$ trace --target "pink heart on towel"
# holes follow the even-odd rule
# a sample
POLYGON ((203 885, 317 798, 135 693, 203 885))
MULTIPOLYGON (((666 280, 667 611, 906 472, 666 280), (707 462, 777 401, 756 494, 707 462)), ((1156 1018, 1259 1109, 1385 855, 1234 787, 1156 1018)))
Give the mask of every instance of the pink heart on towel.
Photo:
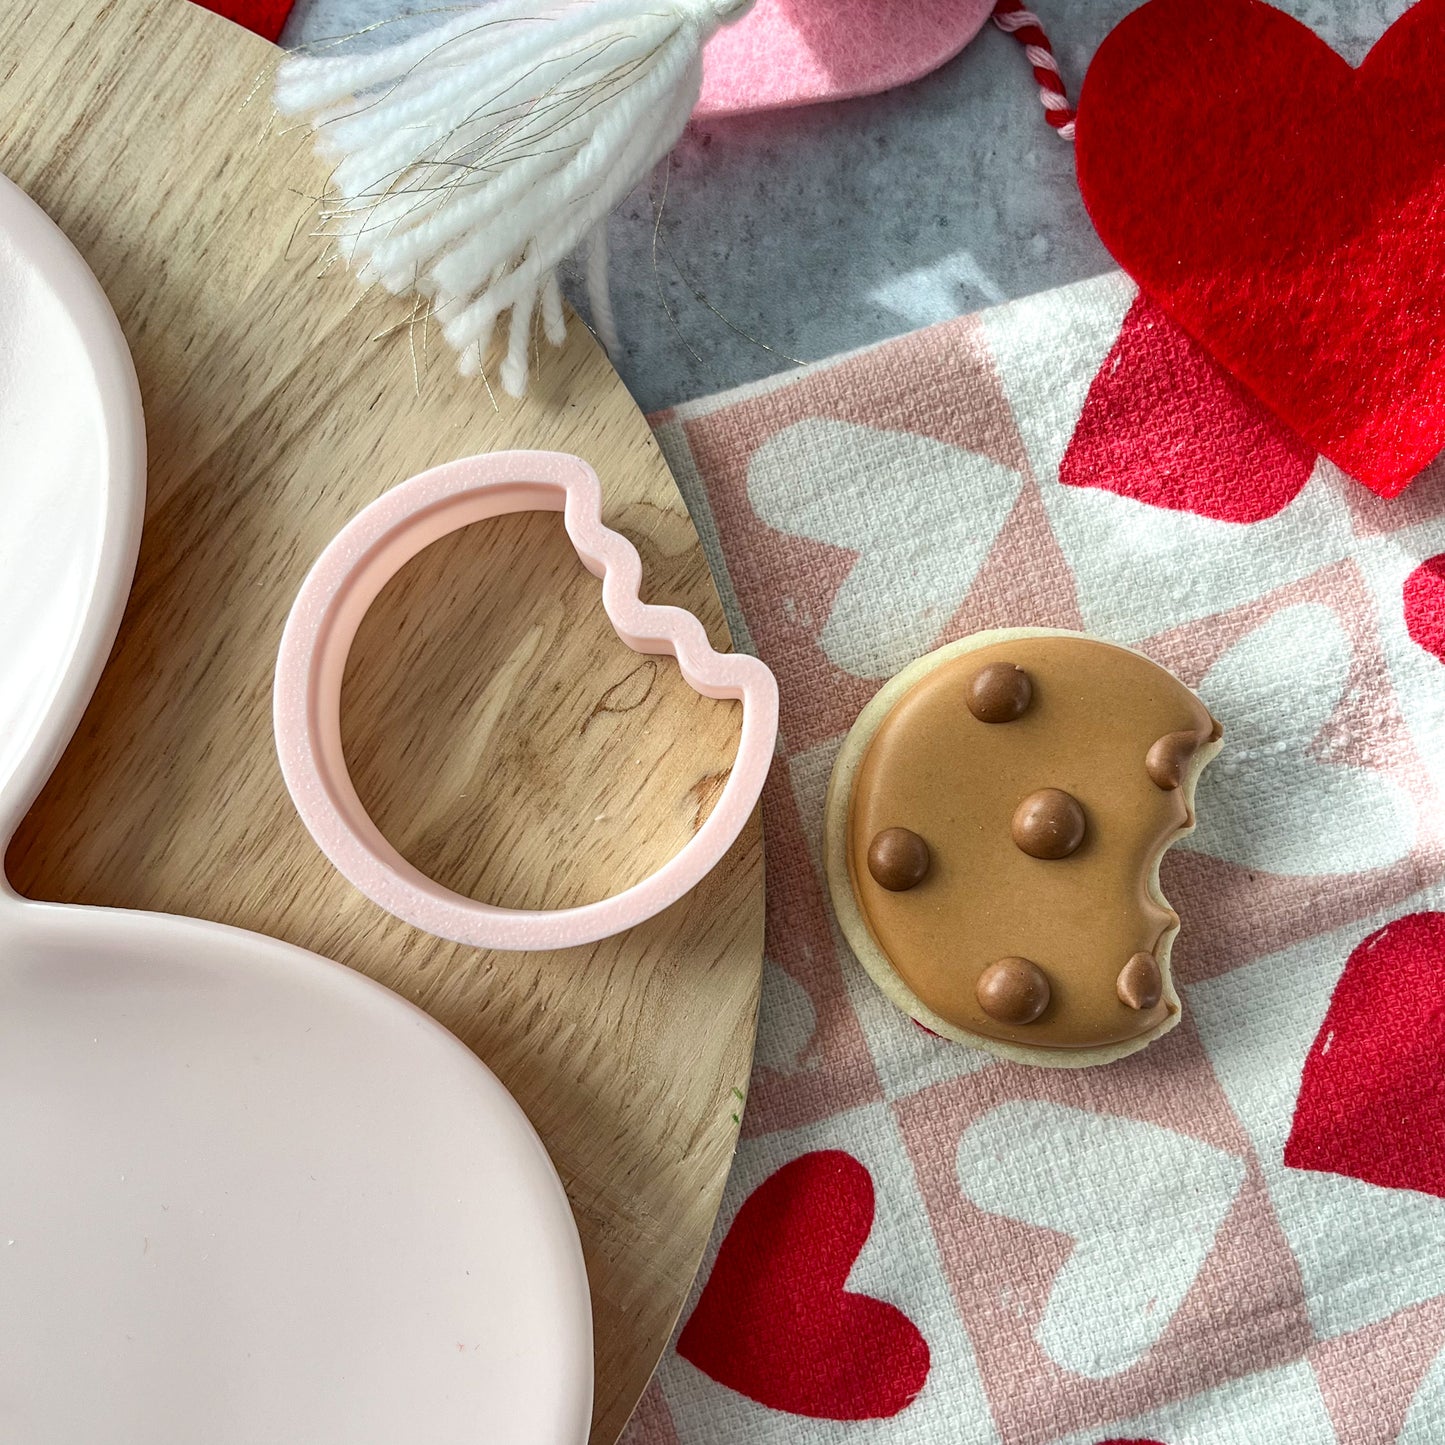
POLYGON ((905 6, 881 0, 760 0, 742 20, 721 29, 705 48, 702 93, 693 116, 707 118, 782 108, 876 93, 921 77, 951 59, 977 34, 993 9, 992 0, 912 0, 905 6))

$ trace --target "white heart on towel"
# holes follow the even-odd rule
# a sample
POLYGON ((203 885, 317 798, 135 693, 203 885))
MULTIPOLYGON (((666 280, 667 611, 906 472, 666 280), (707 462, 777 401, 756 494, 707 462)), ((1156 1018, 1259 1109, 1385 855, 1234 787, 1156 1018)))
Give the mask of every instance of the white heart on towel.
POLYGON ((800 1073, 817 1064, 817 1058, 808 1058, 817 1030, 817 1017, 812 1000, 804 988, 782 967, 765 958, 763 970, 754 1061, 755 1067, 766 1067, 787 1075, 800 1073))
POLYGON ((1411 1403, 1397 1441, 1397 1445, 1431 1445, 1441 1439, 1441 1432, 1445 1427, 1445 1354, 1441 1354, 1428 1369, 1411 1403))
POLYGON ((837 667, 862 678, 885 678, 934 645, 967 593, 1019 494, 1020 473, 981 455, 925 437, 825 419, 809 419, 783 429, 753 452, 748 471, 748 498, 758 518, 778 530, 855 552, 858 560, 839 589, 819 640, 823 651, 837 667))
POLYGON ((1035 1334, 1040 1347, 1060 1366, 1091 1379, 1107 1379, 1138 1361, 1163 1333, 1198 1274, 1244 1178, 1242 1160, 1191 1137, 1135 1119, 1104 1115, 1044 1102, 1014 1100, 991 1109, 964 1132, 956 1155, 957 1176, 963 1195, 983 1210, 1070 1237, 1075 1246, 1055 1278, 1035 1334))
POLYGON ((1214 663, 1200 685, 1201 696, 1226 726, 1225 749, 1199 782, 1199 827, 1182 846, 1247 867, 1293 875, 1343 874, 1388 865, 1410 851, 1415 834, 1415 810, 1405 791, 1380 773, 1350 764, 1319 760, 1309 751, 1344 697, 1351 672, 1352 647, 1333 608, 1310 601, 1284 608, 1245 635, 1214 663))

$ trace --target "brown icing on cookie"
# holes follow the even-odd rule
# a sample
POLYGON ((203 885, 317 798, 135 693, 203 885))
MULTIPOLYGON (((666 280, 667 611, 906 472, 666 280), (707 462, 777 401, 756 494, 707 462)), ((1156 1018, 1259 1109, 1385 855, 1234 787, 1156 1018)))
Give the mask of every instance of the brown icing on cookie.
POLYGON ((914 887, 924 879, 929 869, 930 855, 926 841, 917 834, 901 827, 890 827, 879 832, 873 839, 868 850, 867 863, 870 874, 879 885, 891 891, 903 891, 914 887))
POLYGON ((1082 807, 1072 795, 1058 788, 1045 788, 1031 793, 1020 802, 1011 819, 1011 836, 1017 847, 1035 859, 1058 860, 1072 855, 1082 844, 1086 831, 1086 819, 1082 807))
POLYGON ((979 976, 975 991, 979 1005, 988 1016, 1001 1022, 1018 1025, 1030 1024, 1039 1018, 1048 1006, 1051 994, 1048 978, 1030 959, 1011 957, 996 961, 979 976))
POLYGON ((1132 956, 1120 972, 1116 984, 1118 996, 1127 1007, 1136 1010, 1153 1009, 1160 1001, 1163 986, 1161 971, 1153 954, 1141 952, 1132 956))
POLYGON ((1130 650, 1076 634, 1023 634, 947 657, 919 676, 875 724, 852 772, 842 844, 851 893, 871 942, 913 1001, 961 1034, 1049 1051, 1106 1051, 1159 1033, 1176 1011, 1164 966, 1178 918, 1155 894, 1157 862, 1167 844, 1192 822, 1186 779, 1199 750, 1217 737, 1215 721, 1197 697, 1163 668, 1130 650), (869 844, 891 827, 927 840, 927 875, 904 892, 882 887, 869 869, 869 844), (979 679, 1021 673, 1029 679, 1029 699, 1006 727, 986 725, 973 705, 979 679), (1174 786, 1165 788, 1139 763, 1164 739, 1187 736, 1174 786))
POLYGON ((1032 700, 1032 683, 1026 671, 1012 663, 1000 662, 981 667, 971 678, 965 694, 965 703, 971 713, 981 721, 992 724, 1010 722, 1023 715, 1032 700))

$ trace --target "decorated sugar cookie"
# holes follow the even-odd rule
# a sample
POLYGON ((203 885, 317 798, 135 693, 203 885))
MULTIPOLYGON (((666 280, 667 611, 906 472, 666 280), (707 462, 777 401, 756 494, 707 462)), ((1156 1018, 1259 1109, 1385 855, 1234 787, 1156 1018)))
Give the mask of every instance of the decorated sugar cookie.
POLYGON ((1159 891, 1159 862, 1168 846, 1193 827, 1196 779, 1220 746, 1222 729, 1192 690, 1140 653, 1076 633, 1021 628, 977 634, 922 657, 889 682, 863 711, 846 739, 834 769, 827 801, 826 863, 835 909, 849 944, 884 992, 919 1023, 944 1036, 1026 1063, 1069 1067, 1106 1062, 1136 1051, 1177 1024, 1181 1006, 1170 975, 1170 951, 1180 921, 1159 891))

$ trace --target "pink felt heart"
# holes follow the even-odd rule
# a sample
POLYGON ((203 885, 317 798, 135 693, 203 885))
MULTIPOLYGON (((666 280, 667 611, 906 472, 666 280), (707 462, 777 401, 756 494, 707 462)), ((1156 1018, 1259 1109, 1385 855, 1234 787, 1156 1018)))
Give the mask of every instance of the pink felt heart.
POLYGON ((1445 309, 1440 306, 1440 277, 1445 264, 1445 91, 1445 0, 1420 0, 1388 30, 1356 70, 1300 22, 1259 0, 1151 0, 1123 19, 1098 50, 1081 88, 1075 137, 1080 188, 1102 240, 1148 295, 1307 442, 1381 495, 1396 495, 1445 446, 1445 309))
POLYGON ((1445 1052, 1445 912, 1423 912, 1402 917, 1367 937, 1350 955, 1303 1068, 1292 1127, 1283 1154, 1289 1167, 1344 1175, 1386 1187, 1415 1190, 1445 1198, 1445 1091, 1440 1088, 1445 1052))
POLYGON ((702 94, 693 116, 706 118, 774 109, 876 93, 921 77, 955 56, 977 33, 992 11, 992 0, 910 0, 905 6, 884 0, 760 0, 742 20, 722 28, 705 48, 702 94))
POLYGON ((677 1342, 677 1353, 716 1381, 770 1408, 812 1418, 855 1420, 889 1418, 901 1412, 920 1392, 929 1373, 930 1349, 913 1323, 892 1304, 844 1289, 848 1275, 871 1230, 874 1213, 874 1187, 868 1170, 848 1153, 830 1150, 806 1154, 782 1167, 755 1189, 739 1210, 721 1246, 707 1284, 677 1342))
POLYGON ((1289 503, 1309 479, 1316 455, 1142 293, 1131 305, 1114 344, 1091 385, 1079 420, 1060 465, 1059 479, 1064 485, 1094 487, 1156 506, 1246 524, 1273 516, 1289 503))

